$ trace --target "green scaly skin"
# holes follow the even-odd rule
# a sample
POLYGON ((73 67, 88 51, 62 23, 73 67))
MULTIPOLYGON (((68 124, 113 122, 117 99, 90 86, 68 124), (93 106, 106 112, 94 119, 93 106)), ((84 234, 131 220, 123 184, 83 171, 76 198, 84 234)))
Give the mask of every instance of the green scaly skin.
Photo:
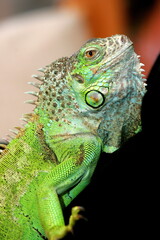
POLYGON ((21 128, 16 136, 1 154, 0 163, 0 181, 1 185, 0 196, 1 215, 0 219, 0 239, 9 240, 39 240, 45 237, 51 240, 60 239, 71 231, 77 219, 81 218, 80 212, 81 208, 77 207, 73 208, 72 212, 68 225, 65 225, 62 209, 62 206, 67 206, 86 186, 90 181, 100 155, 101 151, 112 152, 119 148, 127 139, 136 134, 141 125, 140 114, 140 110, 143 96, 145 92, 145 84, 141 74, 142 68, 138 58, 134 51, 132 43, 125 35, 116 35, 111 37, 102 39, 93 39, 89 41, 76 53, 70 57, 63 57, 40 70, 45 74, 41 76, 34 75, 41 81, 41 84, 31 83, 40 89, 38 92, 29 92, 37 97, 34 103, 36 106, 33 113, 25 116, 28 122, 23 129, 21 128))

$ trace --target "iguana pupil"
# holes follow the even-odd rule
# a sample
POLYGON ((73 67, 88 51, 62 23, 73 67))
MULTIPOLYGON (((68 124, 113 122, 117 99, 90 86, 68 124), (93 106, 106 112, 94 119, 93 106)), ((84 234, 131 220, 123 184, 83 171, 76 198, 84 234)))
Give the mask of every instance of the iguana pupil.
POLYGON ((85 55, 87 58, 91 58, 95 56, 97 52, 96 50, 90 50, 86 51, 85 55))

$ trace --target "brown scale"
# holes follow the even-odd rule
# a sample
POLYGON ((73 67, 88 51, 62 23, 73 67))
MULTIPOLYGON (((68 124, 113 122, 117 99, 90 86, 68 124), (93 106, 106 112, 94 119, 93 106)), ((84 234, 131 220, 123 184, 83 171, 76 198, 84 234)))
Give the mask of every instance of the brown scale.
POLYGON ((46 143, 44 134, 43 129, 43 125, 38 125, 37 130, 36 128, 36 133, 35 133, 37 136, 40 142, 42 148, 45 154, 42 156, 44 156, 44 160, 46 161, 50 161, 55 163, 57 164, 58 162, 56 157, 54 153, 46 143))

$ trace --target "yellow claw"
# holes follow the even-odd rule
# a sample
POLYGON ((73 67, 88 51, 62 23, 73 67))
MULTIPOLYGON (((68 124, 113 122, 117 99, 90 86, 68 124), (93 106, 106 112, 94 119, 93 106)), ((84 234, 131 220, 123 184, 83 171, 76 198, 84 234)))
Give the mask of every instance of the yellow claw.
POLYGON ((59 240, 66 236, 70 231, 73 235, 73 228, 76 223, 79 219, 85 219, 85 217, 84 217, 80 214, 79 214, 80 212, 86 210, 82 207, 80 206, 76 206, 72 208, 71 215, 69 219, 69 224, 66 226, 59 226, 51 228, 48 233, 47 236, 49 240, 59 240))
POLYGON ((78 213, 82 212, 80 211, 84 211, 86 210, 82 207, 80 206, 76 206, 72 208, 71 217, 70 215, 69 221, 69 225, 67 225, 71 227, 71 231, 72 233, 72 229, 76 222, 77 221, 80 219, 85 219, 85 217, 78 213))

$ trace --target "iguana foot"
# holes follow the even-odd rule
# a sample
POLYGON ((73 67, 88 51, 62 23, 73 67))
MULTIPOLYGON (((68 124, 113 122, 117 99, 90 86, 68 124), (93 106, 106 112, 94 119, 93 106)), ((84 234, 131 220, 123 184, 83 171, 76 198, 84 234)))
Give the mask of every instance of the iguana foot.
POLYGON ((84 211, 84 208, 79 206, 75 206, 77 207, 73 207, 72 210, 71 215, 69 219, 69 224, 65 226, 59 226, 53 227, 49 230, 47 235, 49 240, 59 240, 66 236, 69 232, 73 233, 73 228, 77 220, 78 221, 80 219, 85 219, 80 213, 80 211, 84 211))
POLYGON ((81 219, 85 219, 80 213, 80 211, 84 211, 84 208, 79 206, 76 206, 72 208, 72 210, 71 215, 69 219, 69 223, 68 227, 70 227, 70 231, 72 232, 72 230, 77 220, 81 219))

